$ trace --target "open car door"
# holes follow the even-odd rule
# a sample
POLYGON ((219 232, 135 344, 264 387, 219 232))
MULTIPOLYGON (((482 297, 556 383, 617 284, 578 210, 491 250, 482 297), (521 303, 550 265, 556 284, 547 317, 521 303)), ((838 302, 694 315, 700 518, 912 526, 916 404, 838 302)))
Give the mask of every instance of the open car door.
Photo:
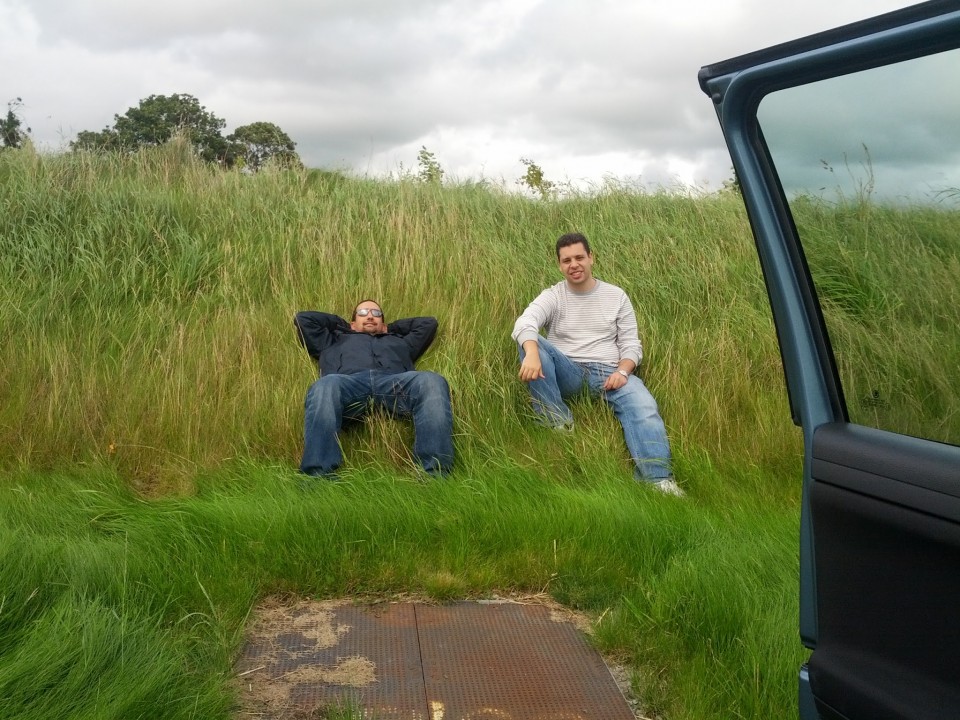
POLYGON ((960 0, 936 0, 702 68, 698 80, 716 109, 753 230, 776 327, 794 422, 802 427, 805 447, 800 546, 800 634, 811 654, 799 673, 801 718, 808 719, 960 718, 960 315, 960 0))

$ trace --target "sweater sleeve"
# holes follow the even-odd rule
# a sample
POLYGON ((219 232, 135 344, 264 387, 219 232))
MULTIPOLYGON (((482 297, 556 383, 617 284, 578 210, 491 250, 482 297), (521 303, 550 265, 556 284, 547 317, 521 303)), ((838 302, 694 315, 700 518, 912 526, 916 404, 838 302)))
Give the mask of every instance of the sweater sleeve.
POLYGON ((557 307, 557 301, 556 294, 548 288, 532 301, 516 321, 511 337, 519 346, 529 340, 538 340, 541 328, 547 327, 553 318, 557 307))
POLYGON ((331 314, 313 311, 301 311, 296 314, 293 321, 299 340, 313 359, 319 360, 320 354, 334 342, 335 338, 334 332, 341 332, 349 329, 349 324, 341 317, 331 314))
POLYGON ((394 321, 388 325, 388 331, 403 338, 410 349, 411 356, 415 362, 431 345, 436 335, 438 328, 438 321, 433 317, 415 317, 394 321))
POLYGON ((621 361, 627 359, 633 361, 639 367, 643 355, 641 342, 639 338, 636 316, 631 302, 628 296, 623 292, 617 318, 617 345, 621 361))

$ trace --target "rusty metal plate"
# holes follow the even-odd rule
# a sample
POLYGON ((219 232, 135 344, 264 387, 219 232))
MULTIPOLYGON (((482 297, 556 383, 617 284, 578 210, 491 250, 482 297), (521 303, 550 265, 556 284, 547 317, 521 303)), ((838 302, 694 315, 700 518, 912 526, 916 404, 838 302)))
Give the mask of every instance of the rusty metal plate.
POLYGON ((292 607, 272 607, 258 614, 237 670, 244 717, 272 720, 314 717, 314 710, 330 707, 350 707, 376 720, 634 720, 634 716, 604 662, 573 624, 542 605, 467 602, 444 606, 408 603, 361 606, 332 603, 304 602, 292 607))
POLYGON ((574 626, 553 614, 549 608, 537 605, 462 603, 444 607, 417 605, 416 612, 426 690, 432 720, 633 720, 634 716, 603 660, 574 626))
POLYGON ((261 612, 250 633, 238 670, 239 689, 245 716, 267 720, 313 717, 312 710, 331 707, 363 709, 366 716, 384 720, 418 720, 425 717, 425 694, 413 604, 406 603, 360 606, 305 602, 286 609, 272 609, 266 619, 261 612))

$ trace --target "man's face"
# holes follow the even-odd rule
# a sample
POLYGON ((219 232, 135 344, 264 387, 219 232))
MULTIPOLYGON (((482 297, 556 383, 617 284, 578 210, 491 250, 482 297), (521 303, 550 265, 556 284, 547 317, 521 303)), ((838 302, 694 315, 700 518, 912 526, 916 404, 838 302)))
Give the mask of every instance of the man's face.
POLYGON ((558 262, 560 269, 570 286, 575 289, 589 290, 592 286, 593 282, 592 270, 593 264, 592 254, 588 253, 584 247, 583 243, 576 243, 559 249, 558 262))
POLYGON ((376 335, 385 333, 387 330, 383 318, 381 309, 378 304, 372 301, 365 301, 356 307, 351 327, 354 331, 376 335), (380 312, 380 317, 375 317, 372 311, 380 312), (365 315, 360 314, 365 311, 365 315))

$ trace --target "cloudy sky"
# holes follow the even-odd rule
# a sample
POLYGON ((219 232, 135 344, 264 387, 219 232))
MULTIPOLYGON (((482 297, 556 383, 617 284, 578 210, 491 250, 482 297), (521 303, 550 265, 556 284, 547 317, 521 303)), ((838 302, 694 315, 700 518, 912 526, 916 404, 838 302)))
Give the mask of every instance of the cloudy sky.
POLYGON ((290 135, 306 165, 378 175, 416 168, 418 150, 426 145, 450 177, 460 180, 483 178, 513 186, 525 169, 520 158, 536 161, 550 180, 590 187, 609 179, 652 186, 692 185, 715 190, 732 172, 713 109, 696 82, 700 66, 912 4, 903 0, 806 0, 801 3, 742 0, 278 0, 271 2, 240 0, 0 0, 0 102, 22 97, 21 115, 41 150, 62 151, 80 130, 101 130, 150 94, 189 93, 227 124, 225 131, 259 120, 275 123, 290 135))

